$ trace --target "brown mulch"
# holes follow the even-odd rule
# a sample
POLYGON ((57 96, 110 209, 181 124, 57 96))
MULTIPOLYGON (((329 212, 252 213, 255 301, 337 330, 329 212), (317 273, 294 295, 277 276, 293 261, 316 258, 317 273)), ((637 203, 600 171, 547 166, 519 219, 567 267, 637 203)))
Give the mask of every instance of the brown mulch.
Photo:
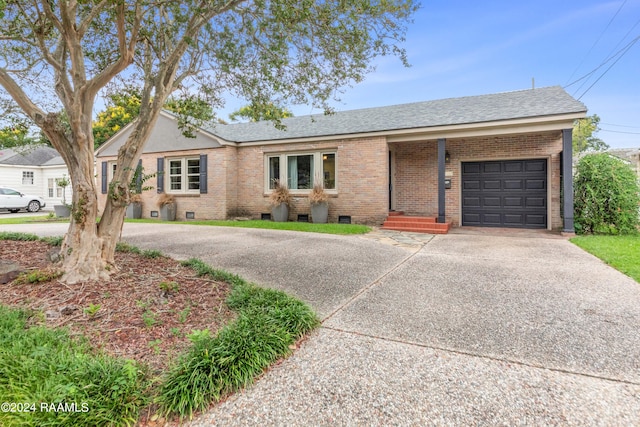
MULTIPOLYGON (((64 326, 73 334, 81 334, 88 338, 93 345, 113 355, 136 360, 150 366, 153 375, 160 374, 190 343, 186 335, 193 331, 208 329, 213 334, 235 317, 224 302, 231 289, 228 284, 197 277, 191 268, 181 266, 179 262, 165 257, 149 258, 137 254, 117 252, 115 257, 118 271, 112 271, 110 281, 85 282, 74 285, 67 285, 55 279, 40 283, 18 283, 19 279, 0 286, 0 303, 8 306, 32 309, 42 313, 46 325, 52 327, 64 326), (90 310, 98 307, 97 311, 92 315, 90 310)), ((0 240, 0 259, 15 261, 24 269, 46 271, 52 268, 48 255, 52 248, 45 242, 0 240)))

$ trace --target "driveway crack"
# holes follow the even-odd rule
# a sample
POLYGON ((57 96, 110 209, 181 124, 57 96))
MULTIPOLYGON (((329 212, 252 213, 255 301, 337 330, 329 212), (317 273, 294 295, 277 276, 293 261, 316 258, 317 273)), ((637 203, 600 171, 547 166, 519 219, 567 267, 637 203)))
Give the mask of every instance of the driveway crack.
POLYGON ((405 340, 386 337, 363 333, 356 331, 351 331, 322 324, 321 328, 340 333, 389 342, 430 349, 436 351, 440 351, 497 362, 511 364, 529 368, 545 370, 562 374, 572 375, 610 382, 635 386, 640 386, 640 382, 618 378, 613 378, 586 372, 575 371, 564 368, 544 366, 540 364, 530 363, 519 360, 493 356, 477 353, 451 348, 437 346, 405 340))
POLYGON ((415 256, 415 255, 420 252, 419 250, 410 254, 399 262, 394 266, 367 285, 362 288, 355 294, 345 302, 342 304, 321 320, 321 323, 325 324, 324 323, 329 320, 339 312, 351 305, 354 301, 367 292, 371 289, 378 285, 389 275, 395 271, 415 256))

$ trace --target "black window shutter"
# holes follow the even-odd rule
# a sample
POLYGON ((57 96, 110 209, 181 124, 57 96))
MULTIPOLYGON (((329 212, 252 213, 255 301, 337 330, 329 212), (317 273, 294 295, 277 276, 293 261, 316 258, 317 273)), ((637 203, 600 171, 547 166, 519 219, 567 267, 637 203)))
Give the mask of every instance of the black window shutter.
POLYGON ((200 154, 200 166, 199 164, 200 172, 200 193, 205 195, 208 191, 207 184, 207 156, 206 154, 202 154, 201 156, 200 154))
POLYGON ((135 182, 137 192, 140 193, 142 192, 142 161, 143 160, 139 159, 138 164, 136 168, 136 184, 135 182))
POLYGON ((164 191, 164 157, 161 157, 157 158, 157 193, 163 193, 164 191))
POLYGON ((101 164, 101 191, 102 195, 107 193, 108 181, 108 162, 104 161, 101 164))

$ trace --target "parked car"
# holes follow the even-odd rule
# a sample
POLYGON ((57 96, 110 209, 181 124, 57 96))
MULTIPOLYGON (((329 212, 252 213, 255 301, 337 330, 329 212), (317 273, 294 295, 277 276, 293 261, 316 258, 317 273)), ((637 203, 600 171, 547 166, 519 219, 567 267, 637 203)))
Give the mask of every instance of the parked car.
POLYGON ((41 208, 46 206, 44 199, 39 196, 25 194, 13 189, 5 187, 0 187, 0 210, 8 210, 13 213, 17 212, 22 209, 24 209, 30 212, 38 212, 41 208))

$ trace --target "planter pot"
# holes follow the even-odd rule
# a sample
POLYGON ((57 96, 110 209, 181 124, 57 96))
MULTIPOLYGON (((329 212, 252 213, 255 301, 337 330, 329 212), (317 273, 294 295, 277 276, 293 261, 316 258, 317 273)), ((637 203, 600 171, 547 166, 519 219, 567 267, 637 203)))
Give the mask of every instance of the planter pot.
POLYGON ((280 203, 282 204, 272 207, 272 213, 273 221, 278 222, 287 222, 288 220, 289 211, 288 209, 288 205, 284 203, 280 203))
POLYGON ((313 223, 327 223, 328 219, 328 203, 316 203, 311 205, 311 214, 313 223))
POLYGON ((160 219, 164 221, 175 221, 176 217, 177 205, 175 204, 168 204, 161 207, 160 208, 160 219))
POLYGON ((126 218, 135 219, 140 219, 142 216, 142 204, 138 202, 134 202, 129 204, 126 209, 126 218))
POLYGON ((54 210, 57 217, 70 217, 71 210, 69 206, 65 205, 54 205, 54 210))

